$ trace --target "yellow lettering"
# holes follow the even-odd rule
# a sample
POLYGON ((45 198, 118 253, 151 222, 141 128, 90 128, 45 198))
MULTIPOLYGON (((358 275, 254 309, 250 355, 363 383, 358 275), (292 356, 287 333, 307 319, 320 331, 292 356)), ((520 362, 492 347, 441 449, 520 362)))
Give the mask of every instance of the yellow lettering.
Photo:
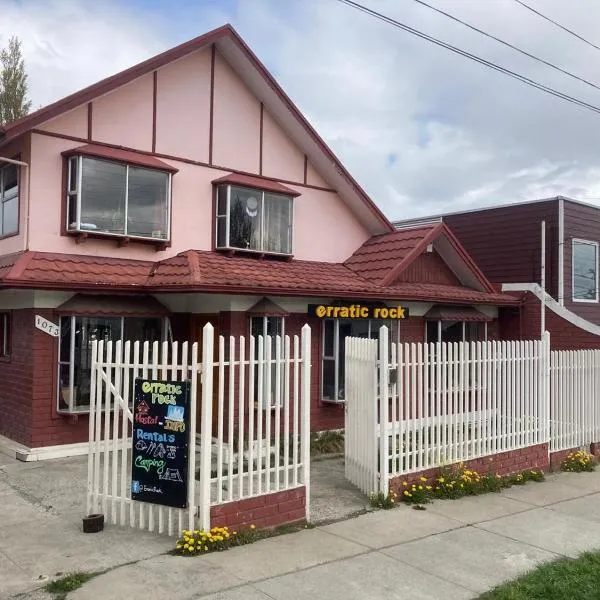
POLYGON ((405 317, 405 309, 402 307, 398 307, 397 310, 397 318, 400 319, 404 319, 405 317))
POLYGON ((388 308, 381 308, 379 313, 381 318, 383 319, 387 319, 389 316, 389 312, 388 308))
POLYGON ((147 393, 151 391, 152 387, 151 383, 147 381, 144 381, 142 384, 142 391, 145 393, 147 393))
POLYGON ((339 314, 340 308, 341 307, 334 307, 333 316, 335 318, 337 318, 339 314))
POLYGON ((368 318, 369 316, 369 311, 368 307, 359 307, 360 309, 360 316, 363 318, 368 318))
POLYGON ((326 307, 321 305, 316 308, 316 316, 320 318, 324 317, 326 313, 326 307))
POLYGON ((327 308, 327 317, 331 317, 332 311, 333 311, 333 307, 329 306, 327 308))
POLYGON ((342 307, 340 311, 340 317, 343 318, 348 318, 349 314, 349 310, 348 307, 342 307))
POLYGON ((355 305, 351 305, 349 311, 349 317, 351 318, 355 318, 356 316, 356 309, 355 305))
POLYGON ((378 319, 380 314, 380 308, 376 307, 373 311, 373 318, 378 319))
POLYGON ((397 317, 397 309, 395 308, 390 308, 389 311, 389 315, 390 319, 396 319, 397 317))

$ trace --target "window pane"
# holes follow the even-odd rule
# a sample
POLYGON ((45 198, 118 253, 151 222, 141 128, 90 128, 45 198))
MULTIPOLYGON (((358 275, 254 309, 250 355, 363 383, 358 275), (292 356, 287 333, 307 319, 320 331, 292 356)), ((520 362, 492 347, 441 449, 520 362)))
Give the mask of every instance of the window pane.
POLYGON ((288 197, 270 194, 265 194, 264 219, 264 245, 263 250, 267 252, 274 252, 287 254, 291 253, 292 202, 288 197))
POLYGON ((334 353, 334 343, 335 321, 331 320, 326 320, 324 323, 324 338, 323 355, 329 357, 333 357, 334 353))
POLYGON ((128 201, 127 234, 134 236, 140 236, 167 239, 167 213, 168 209, 167 202, 168 174, 157 170, 129 167, 129 190, 128 201))
POLYGON ((465 322, 465 341, 469 342, 484 341, 485 339, 485 323, 481 322, 465 322))
POLYGON ((83 163, 81 199, 81 229, 124 234, 126 180, 126 167, 122 165, 100 160, 84 158, 83 163))
POLYGON ((73 192, 77 190, 77 181, 78 173, 77 169, 78 159, 77 157, 71 157, 69 160, 69 186, 68 191, 73 192))
POLYGON ((60 317, 60 341, 59 358, 60 362, 69 362, 71 358, 70 352, 71 332, 71 316, 65 317, 60 317))
POLYGON ((124 337, 123 341, 135 341, 146 342, 162 341, 162 319, 158 318, 124 318, 124 337))
POLYGON ((227 247, 226 233, 226 229, 227 225, 226 217, 217 217, 217 247, 227 247))
POLYGON ((440 341, 438 338, 438 321, 427 321, 426 326, 426 339, 427 343, 436 343, 440 341))
POLYGON ((323 360, 322 394, 323 399, 336 400, 335 385, 335 360, 323 360))
POLYGON ((18 169, 17 165, 8 164, 2 168, 3 188, 4 191, 2 200, 5 201, 18 197, 18 169))
POLYGON ((573 298, 580 300, 595 300, 597 291, 597 250, 596 245, 592 244, 577 242, 573 242, 573 298))
POLYGON ((442 321, 441 326, 441 341, 450 343, 459 342, 463 342, 463 322, 453 321, 442 321))
POLYGON ((228 186, 224 185, 218 187, 217 192, 217 216, 226 216, 227 212, 227 192, 228 186))
POLYGON ((264 330, 264 317, 251 317, 250 322, 250 327, 251 335, 257 337, 261 335, 265 335, 264 330))
POLYGON ((234 248, 260 250, 261 248, 260 240, 261 222, 261 201, 262 193, 254 190, 233 187, 231 188, 230 211, 230 246, 234 248))
POLYGON ((10 235, 18 232, 18 198, 15 197, 9 201, 4 202, 2 206, 3 210, 2 225, 2 235, 10 235))

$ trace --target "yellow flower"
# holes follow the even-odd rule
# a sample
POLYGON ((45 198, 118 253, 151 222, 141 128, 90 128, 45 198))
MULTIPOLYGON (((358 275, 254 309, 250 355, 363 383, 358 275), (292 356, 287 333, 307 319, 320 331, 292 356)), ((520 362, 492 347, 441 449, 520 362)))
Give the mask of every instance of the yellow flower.
POLYGON ((427 478, 422 476, 421 478, 420 476, 420 481, 425 482, 427 481, 427 478))
POLYGON ((423 490, 423 486, 419 485, 418 488, 419 490, 423 490))
POLYGON ((427 490, 431 490, 432 488, 433 487, 429 485, 427 486, 426 487, 427 490))
POLYGON ((237 531, 233 531, 233 535, 237 535, 237 531))
POLYGON ((205 545, 204 547, 204 551, 208 551, 208 546, 205 545))
POLYGON ((408 482, 407 481, 403 481, 403 485, 402 483, 403 486, 408 486, 408 482))
POLYGON ((444 483, 445 481, 444 477, 439 477, 438 480, 439 483, 444 483))
POLYGON ((257 527, 253 524, 251 524, 250 527, 251 530, 253 530, 257 527))

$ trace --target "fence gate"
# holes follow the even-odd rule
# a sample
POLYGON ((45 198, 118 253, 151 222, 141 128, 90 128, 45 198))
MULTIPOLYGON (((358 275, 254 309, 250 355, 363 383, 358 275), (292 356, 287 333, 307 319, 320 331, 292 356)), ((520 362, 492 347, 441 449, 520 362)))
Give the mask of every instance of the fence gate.
POLYGON ((87 514, 104 514, 106 522, 174 535, 185 528, 194 529, 197 506, 195 492, 195 435, 191 435, 188 450, 188 506, 185 510, 131 500, 131 446, 132 442, 134 382, 137 377, 178 381, 191 380, 189 408, 190 412, 190 431, 196 432, 196 388, 200 369, 197 344, 190 345, 186 342, 179 347, 178 343, 106 342, 93 342, 90 399, 87 514))
POLYGON ((296 489, 305 499, 305 516, 309 521, 310 495, 310 380, 311 332, 308 324, 303 327, 300 336, 214 337, 214 328, 208 323, 203 330, 201 358, 197 344, 120 342, 93 342, 90 399, 87 514, 103 513, 107 522, 173 535, 180 533, 182 529, 211 528, 211 509, 221 505, 296 489), (190 381, 190 431, 188 453, 188 507, 184 509, 172 508, 131 500, 131 460, 134 384, 136 377, 176 381, 190 381), (201 402, 200 423, 196 423, 196 399, 201 402))
POLYGON ((378 453, 379 446, 378 425, 378 398, 377 341, 354 338, 346 338, 345 363, 345 386, 346 392, 345 415, 345 474, 347 479, 367 494, 379 491, 380 479, 378 453))

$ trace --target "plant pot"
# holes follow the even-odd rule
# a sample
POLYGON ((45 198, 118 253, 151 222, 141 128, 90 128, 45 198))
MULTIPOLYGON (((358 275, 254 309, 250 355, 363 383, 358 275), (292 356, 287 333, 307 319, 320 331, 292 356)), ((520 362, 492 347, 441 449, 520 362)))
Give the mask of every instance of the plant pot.
POLYGON ((63 403, 68 408, 72 410, 77 405, 78 395, 78 387, 74 385, 73 392, 73 405, 71 405, 70 400, 70 388, 67 386, 63 386, 61 390, 61 394, 63 403))
POLYGON ((83 518, 83 533, 96 533, 102 531, 104 527, 104 514, 92 514, 83 518))

